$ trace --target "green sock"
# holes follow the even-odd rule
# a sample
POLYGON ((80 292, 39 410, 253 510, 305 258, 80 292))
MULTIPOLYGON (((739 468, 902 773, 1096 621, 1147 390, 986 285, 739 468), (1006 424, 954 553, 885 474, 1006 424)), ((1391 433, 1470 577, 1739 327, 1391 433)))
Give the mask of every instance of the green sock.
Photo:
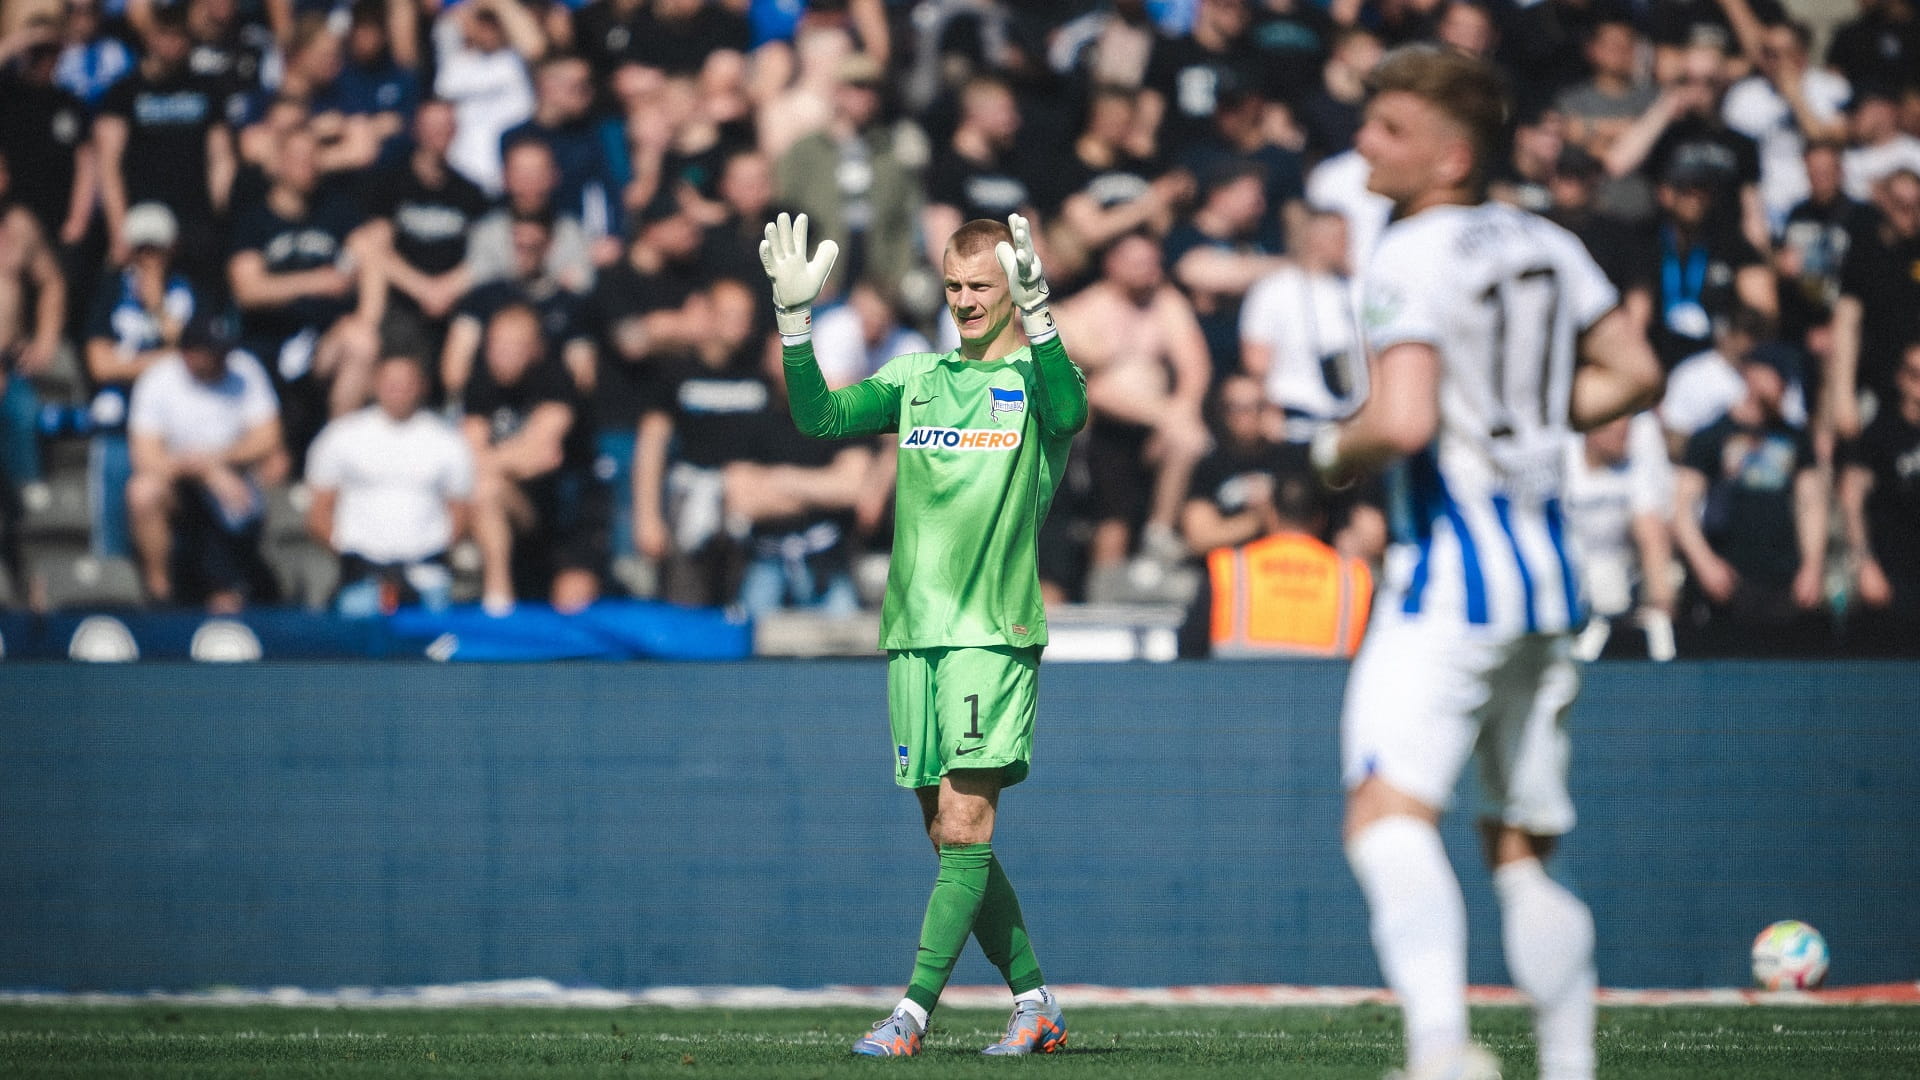
POLYGON ((1040 988, 1045 981, 1030 942, 1017 896, 997 857, 990 857, 985 895, 974 925, 974 934, 987 958, 1000 970, 1014 995, 1040 988))
POLYGON ((907 997, 931 1013, 971 932, 987 888, 992 857, 991 844, 943 847, 939 851, 940 872, 929 900, 907 997))

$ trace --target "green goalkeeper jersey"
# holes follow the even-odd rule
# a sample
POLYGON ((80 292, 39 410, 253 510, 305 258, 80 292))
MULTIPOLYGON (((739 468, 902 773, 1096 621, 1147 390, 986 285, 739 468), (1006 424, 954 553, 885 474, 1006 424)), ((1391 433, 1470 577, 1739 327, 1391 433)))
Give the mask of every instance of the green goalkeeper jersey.
POLYGON ((882 615, 880 648, 891 650, 997 645, 1044 646, 1047 635, 1036 564, 1037 536, 1066 466, 1071 439, 1087 420, 1085 380, 1056 337, 993 361, 966 361, 959 352, 906 354, 892 359, 874 376, 838 391, 828 391, 810 344, 788 345, 783 354, 794 423, 808 436, 830 438, 899 432, 893 553, 882 615))

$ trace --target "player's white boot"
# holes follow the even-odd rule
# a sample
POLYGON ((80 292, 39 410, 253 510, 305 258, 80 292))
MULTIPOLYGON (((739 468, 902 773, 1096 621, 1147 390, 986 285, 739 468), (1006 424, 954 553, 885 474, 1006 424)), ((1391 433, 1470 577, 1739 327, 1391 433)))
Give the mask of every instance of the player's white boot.
POLYGON ((1005 1034, 1000 1041, 984 1049, 981 1053, 992 1056, 1005 1056, 1055 1052, 1067 1044, 1067 1031, 1062 1010, 1051 992, 1042 987, 1039 998, 1017 1001, 1005 1034))
POLYGON ((1418 1070, 1395 1071, 1388 1074, 1386 1080, 1502 1080, 1499 1059, 1477 1044, 1467 1043, 1457 1050, 1433 1060, 1418 1070))
POLYGON ((852 1045, 852 1053, 864 1056, 912 1056, 918 1054, 925 1030, 915 1018, 904 1009, 898 1009, 892 1015, 874 1024, 871 1032, 852 1045))

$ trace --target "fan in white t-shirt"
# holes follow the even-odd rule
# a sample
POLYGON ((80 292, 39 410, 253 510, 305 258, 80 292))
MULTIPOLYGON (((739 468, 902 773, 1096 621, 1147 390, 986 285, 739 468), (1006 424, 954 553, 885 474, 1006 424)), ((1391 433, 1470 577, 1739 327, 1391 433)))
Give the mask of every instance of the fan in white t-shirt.
POLYGON ((461 435, 439 415, 421 408, 429 384, 422 363, 411 356, 388 356, 376 370, 376 404, 332 421, 319 435, 308 457, 307 480, 312 496, 307 525, 312 535, 339 555, 341 575, 334 608, 342 615, 364 618, 414 601, 432 609, 446 605, 451 581, 445 555, 467 528, 474 473, 471 453, 461 435))
POLYGON ((281 482, 287 467, 278 403, 265 370, 250 353, 235 348, 225 322, 199 310, 181 331, 177 353, 155 361, 133 384, 127 419, 132 472, 125 495, 146 592, 153 603, 202 602, 215 614, 234 614, 251 599, 272 599, 276 586, 260 555, 260 526, 264 505, 260 486, 281 482))

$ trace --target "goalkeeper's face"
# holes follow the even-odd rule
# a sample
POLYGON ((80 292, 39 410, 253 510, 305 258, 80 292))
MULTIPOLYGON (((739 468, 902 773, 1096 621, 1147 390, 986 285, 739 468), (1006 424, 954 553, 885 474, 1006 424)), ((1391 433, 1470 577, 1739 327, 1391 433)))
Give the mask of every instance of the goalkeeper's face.
POLYGON ((969 255, 958 254, 950 248, 943 257, 946 299, 961 340, 968 343, 992 342, 1009 326, 1014 310, 1005 274, 991 248, 984 248, 969 255))

